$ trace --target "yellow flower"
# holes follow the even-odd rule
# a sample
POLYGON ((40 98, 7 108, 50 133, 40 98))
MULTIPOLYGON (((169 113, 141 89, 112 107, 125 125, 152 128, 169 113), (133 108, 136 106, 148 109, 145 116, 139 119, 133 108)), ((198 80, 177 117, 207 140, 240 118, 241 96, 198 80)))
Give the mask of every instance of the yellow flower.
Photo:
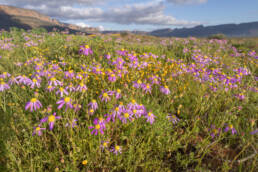
POLYGON ((88 161, 87 160, 83 160, 82 163, 83 165, 87 165, 88 161))

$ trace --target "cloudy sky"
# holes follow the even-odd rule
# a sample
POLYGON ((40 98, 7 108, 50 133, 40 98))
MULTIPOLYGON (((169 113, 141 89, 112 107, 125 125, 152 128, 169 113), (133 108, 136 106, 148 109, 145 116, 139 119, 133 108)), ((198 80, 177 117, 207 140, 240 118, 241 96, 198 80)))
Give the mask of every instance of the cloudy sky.
POLYGON ((152 30, 162 28, 190 27, 201 24, 206 25, 212 25, 228 23, 236 23, 258 21, 258 0, 0 0, 0 4, 10 5, 24 8, 33 9, 57 19, 63 22, 72 23, 86 27, 90 26, 103 28, 107 30, 152 30))

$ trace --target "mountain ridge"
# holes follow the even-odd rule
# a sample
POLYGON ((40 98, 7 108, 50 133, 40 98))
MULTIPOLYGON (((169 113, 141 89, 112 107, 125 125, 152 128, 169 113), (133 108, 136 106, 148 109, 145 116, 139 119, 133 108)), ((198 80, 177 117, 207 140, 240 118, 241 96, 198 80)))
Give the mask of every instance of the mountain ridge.
POLYGON ((56 28, 60 30, 67 30, 71 32, 85 32, 98 31, 98 29, 96 28, 84 28, 73 24, 69 24, 60 22, 57 20, 33 10, 21 8, 13 7, 15 6, 0 5, 0 29, 3 29, 8 30, 12 27, 16 27, 21 28, 26 30, 36 28, 42 27, 50 31, 54 29, 52 28, 56 28))

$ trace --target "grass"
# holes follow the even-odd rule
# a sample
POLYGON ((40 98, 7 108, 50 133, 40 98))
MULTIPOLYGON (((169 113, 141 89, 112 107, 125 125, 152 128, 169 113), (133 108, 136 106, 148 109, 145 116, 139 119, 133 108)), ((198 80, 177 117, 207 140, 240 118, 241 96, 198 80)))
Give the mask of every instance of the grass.
POLYGON ((253 43, 246 43, 251 39, 231 40, 214 40, 190 38, 185 39, 171 38, 160 38, 127 34, 122 36, 116 35, 93 35, 87 36, 63 34, 56 32, 47 33, 29 32, 14 30, 10 32, 2 32, 0 36, 0 47, 8 44, 8 48, 0 48, 0 62, 1 85, 8 84, 11 88, 0 91, 0 171, 257 171, 257 134, 250 133, 257 130, 257 57, 250 55, 253 43), (80 90, 68 92, 73 104, 73 109, 63 107, 59 109, 57 103, 62 98, 57 92, 61 87, 67 90, 70 84, 77 88, 81 84, 87 86, 87 90, 80 90), (40 136, 32 135, 42 118, 51 116, 54 112, 63 118, 56 119, 53 130, 49 129, 50 118, 39 127, 45 128, 40 136), (25 109, 25 105, 34 97, 41 102, 42 107, 31 112, 25 109), (53 77, 62 82, 63 86, 58 85, 53 91, 47 91, 49 83, 53 77), (11 78, 24 75, 29 78, 25 83, 9 84, 11 78), (92 116, 88 104, 94 99, 98 102, 98 107, 92 116), (102 129, 104 134, 93 135, 89 126, 95 127, 98 131, 102 129), (94 54, 79 53, 80 48, 84 50, 87 44, 94 54), (115 112, 117 106, 121 114, 108 121, 111 114, 115 112), (30 88, 33 78, 39 81, 41 86, 30 88), (106 102, 102 101, 103 92, 108 92, 110 99, 106 102), (166 86, 170 91, 169 95, 161 91, 161 86, 166 86), (151 112, 155 117, 153 123, 147 121, 151 112), (122 152, 115 154, 112 150, 118 145, 122 152), (135 88, 134 84, 138 81, 142 82, 141 88, 135 88), (114 97, 119 93, 118 88, 121 92, 121 98, 114 97), (148 83, 151 87, 150 92, 146 91, 148 83), (114 83, 110 78, 113 73, 115 78, 114 83), (94 120, 98 122, 100 129, 95 125, 94 120), (75 118, 77 126, 72 127, 75 118), (121 109, 121 101, 126 109, 121 109), (107 59, 106 54, 110 54, 111 58, 107 59), (126 117, 125 113, 130 113, 130 117, 126 117), (69 74, 74 74, 74 77, 68 77, 69 74), (7 76, 6 71, 12 76, 7 76))

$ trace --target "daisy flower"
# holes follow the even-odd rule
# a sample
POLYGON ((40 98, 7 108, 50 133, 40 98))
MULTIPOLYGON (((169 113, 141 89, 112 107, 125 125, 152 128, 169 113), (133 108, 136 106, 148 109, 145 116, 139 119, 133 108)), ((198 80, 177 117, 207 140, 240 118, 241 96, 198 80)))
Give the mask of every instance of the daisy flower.
POLYGON ((118 153, 121 154, 122 153, 122 149, 121 146, 115 145, 117 146, 115 146, 111 149, 111 153, 112 152, 117 155, 118 153))
POLYGON ((88 105, 91 109, 96 110, 98 107, 98 105, 95 99, 93 99, 88 105))
POLYGON ((170 90, 169 90, 168 86, 165 85, 164 87, 162 86, 161 85, 160 90, 163 94, 167 95, 170 94, 170 90))
POLYGON ((147 118, 147 123, 148 121, 151 125, 155 120, 155 116, 156 117, 152 112, 149 112, 145 117, 147 118))
POLYGON ((42 134, 42 130, 45 130, 47 128, 40 128, 41 125, 36 126, 38 127, 34 127, 34 130, 32 135, 34 136, 35 135, 41 136, 42 134))
POLYGON ((0 81, 0 92, 3 92, 5 90, 10 89, 9 85, 4 82, 5 81, 0 81))
POLYGON ((236 129, 232 126, 234 125, 229 124, 229 126, 228 124, 224 130, 224 132, 227 132, 231 130, 231 132, 233 135, 237 133, 236 129))
POLYGON ((68 92, 62 87, 61 86, 58 90, 57 92, 56 90, 56 95, 60 95, 62 98, 64 95, 68 95, 68 92))
POLYGON ((52 86, 52 85, 56 86, 60 85, 61 87, 62 83, 63 82, 61 82, 54 77, 50 78, 50 80, 48 81, 48 85, 52 86))
POLYGON ((30 110, 32 113, 34 109, 35 111, 40 108, 42 107, 42 105, 39 100, 35 99, 37 98, 33 98, 28 102, 27 103, 25 107, 25 110, 31 109, 30 110))
POLYGON ((103 122, 98 120, 100 119, 96 118, 95 118, 93 122, 94 126, 90 126, 89 129, 93 129, 91 132, 91 134, 95 134, 96 135, 100 134, 104 134, 104 131, 103 130, 105 129, 105 125, 102 123, 100 122, 103 122))
POLYGON ((43 123, 48 122, 49 126, 49 129, 52 130, 53 130, 53 129, 56 119, 61 119, 61 116, 56 116, 56 113, 53 113, 53 114, 46 117, 42 119, 41 118, 41 123, 43 123))
POLYGON ((72 109, 73 107, 71 100, 71 98, 70 97, 67 97, 63 98, 57 102, 58 106, 59 104, 58 109, 61 109, 65 104, 66 106, 66 111, 68 107, 72 109))
POLYGON ((179 117, 178 119, 176 115, 168 115, 167 118, 170 122, 171 120, 173 124, 175 124, 180 121, 179 117))

